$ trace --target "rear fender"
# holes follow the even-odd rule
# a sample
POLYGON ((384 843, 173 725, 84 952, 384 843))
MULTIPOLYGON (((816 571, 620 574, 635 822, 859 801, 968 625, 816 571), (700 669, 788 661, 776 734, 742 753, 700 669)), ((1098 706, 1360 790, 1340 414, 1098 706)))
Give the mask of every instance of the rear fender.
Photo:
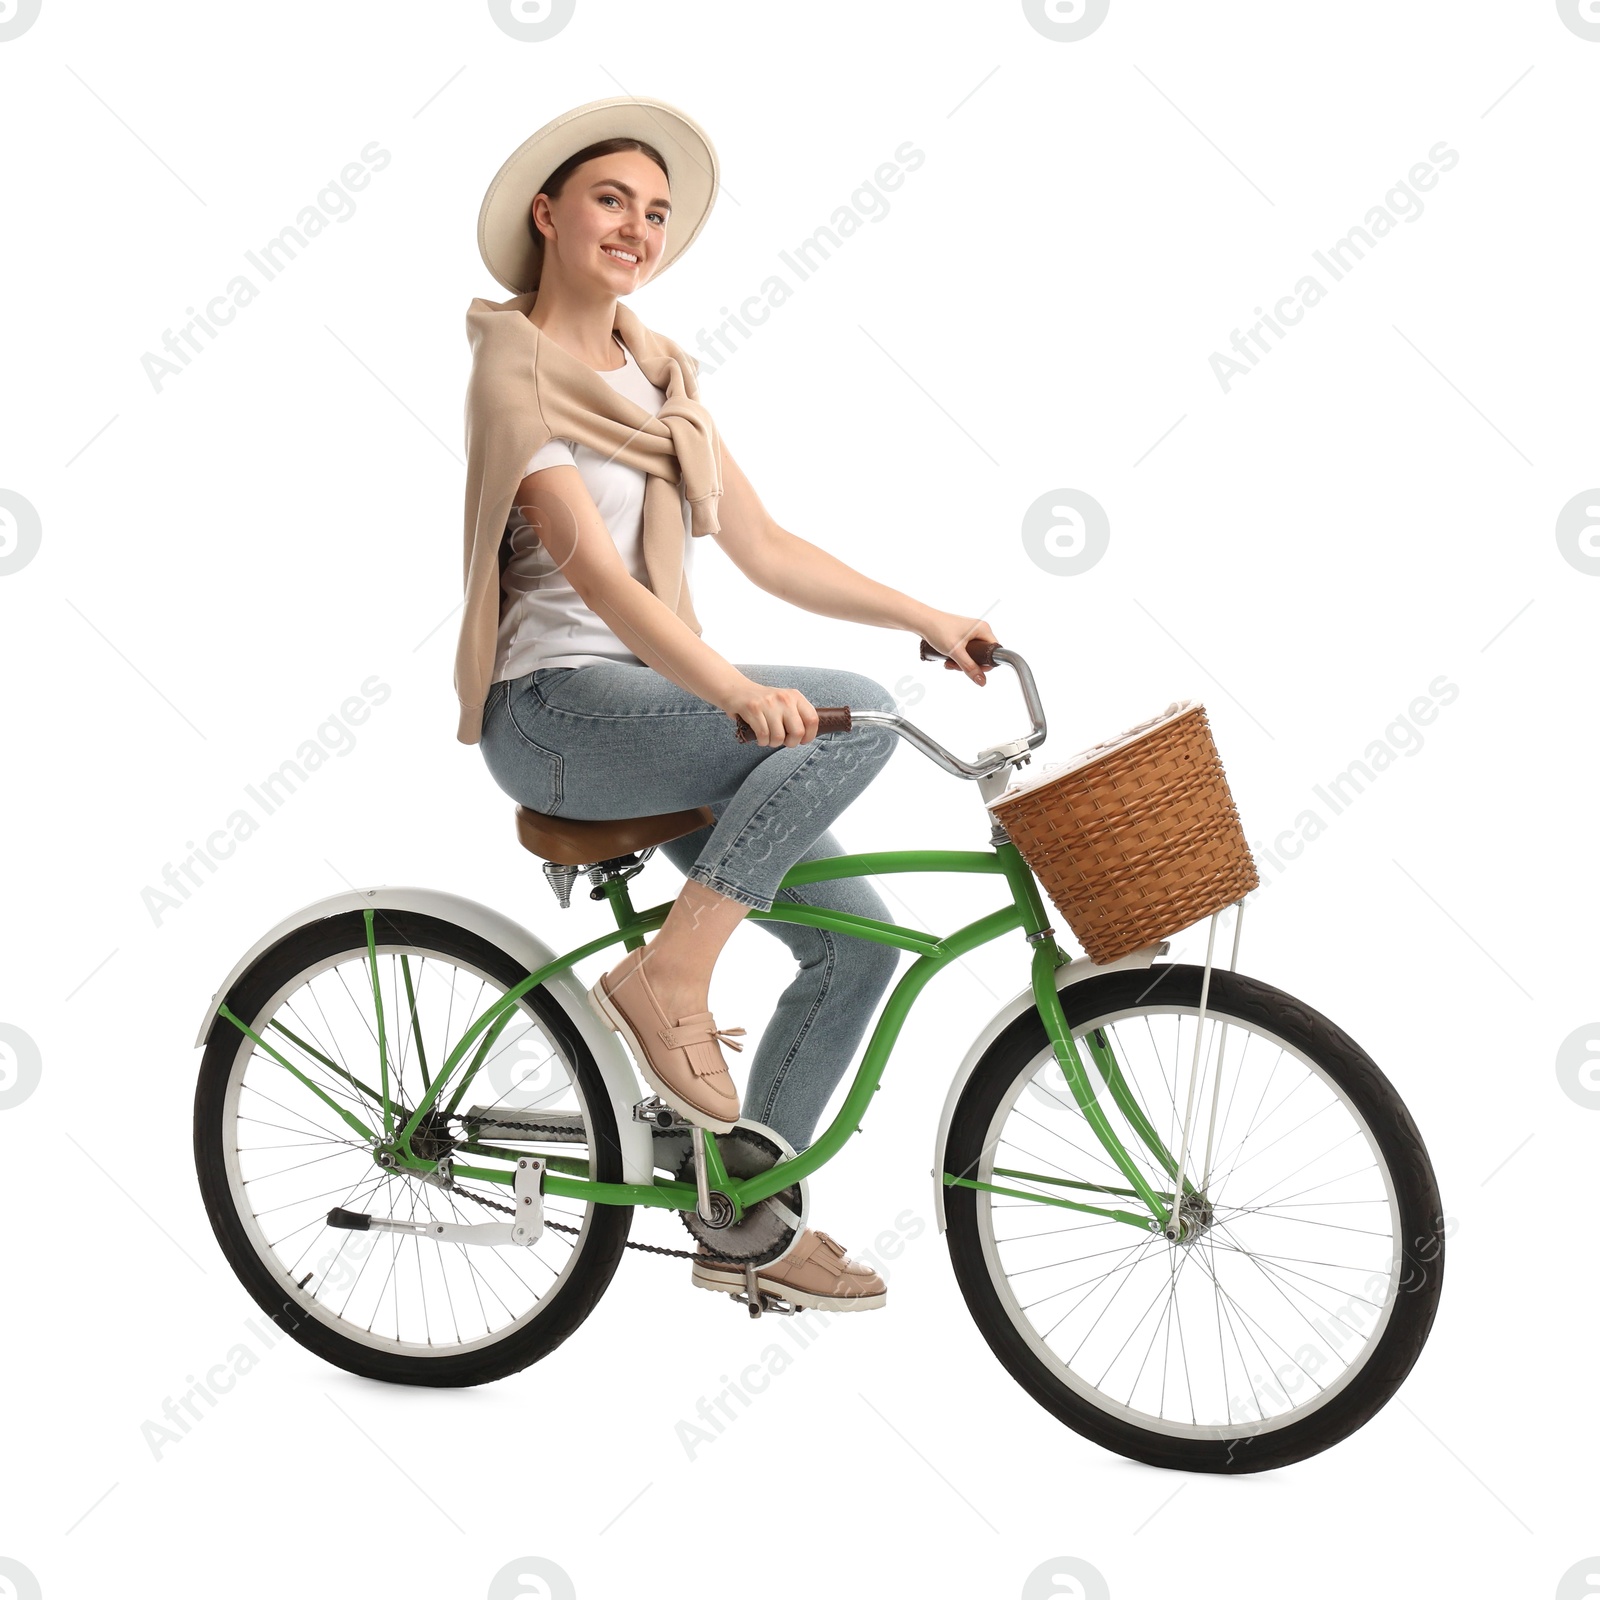
MULTIPOLYGON (((382 887, 345 891, 301 907, 267 932, 241 957, 211 998, 195 1042, 197 1048, 205 1046, 217 1021, 219 1007, 244 971, 263 953, 295 930, 322 919, 369 908, 410 912, 430 916, 466 929, 502 950, 532 973, 558 955, 524 927, 493 908, 449 892, 416 887, 382 887)), ((644 1096, 637 1075, 618 1038, 590 1009, 585 988, 569 968, 545 980, 544 988, 555 998, 590 1050, 598 1066, 613 1107, 623 1155, 623 1182, 649 1185, 655 1182, 651 1131, 648 1125, 634 1120, 631 1108, 644 1096)))

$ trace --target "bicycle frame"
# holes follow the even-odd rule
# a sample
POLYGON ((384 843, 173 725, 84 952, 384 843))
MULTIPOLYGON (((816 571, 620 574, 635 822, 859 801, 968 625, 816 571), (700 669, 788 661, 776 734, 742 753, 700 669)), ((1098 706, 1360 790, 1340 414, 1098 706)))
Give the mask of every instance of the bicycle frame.
MULTIPOLYGON (((1077 1106, 1130 1187, 1093 1184, 1010 1168, 994 1168, 993 1176, 1143 1203, 1143 1212, 944 1173, 945 1186, 960 1186, 1096 1214, 1149 1232, 1168 1225, 1175 1196, 1152 1188, 1106 1118, 1062 1009, 1053 974, 1069 960, 1054 940, 1033 876, 1013 843, 1003 840, 987 850, 878 852, 825 858, 797 864, 782 880, 785 888, 859 876, 909 872, 994 874, 1006 878, 1011 903, 943 937, 834 910, 786 902, 749 914, 757 920, 791 922, 894 946, 917 956, 884 1003, 843 1105, 827 1129, 803 1152, 741 1181, 727 1175, 712 1131, 703 1129, 710 1182, 732 1201, 736 1220, 749 1207, 810 1175, 837 1154, 860 1125, 908 1014, 931 979, 956 960, 1009 932, 1020 931, 1030 944, 1033 998, 1077 1106)), ((664 922, 671 903, 636 911, 624 877, 612 877, 601 886, 619 926, 529 973, 477 1017, 442 1063, 402 1126, 390 1094, 388 1029, 378 977, 373 908, 364 909, 369 969, 377 1020, 379 1086, 374 1090, 297 1038, 293 1041, 382 1107, 383 1129, 373 1129, 330 1096, 222 1003, 217 1010, 339 1115, 391 1170, 430 1174, 438 1163, 415 1155, 410 1141, 432 1111, 453 1114, 525 994, 576 963, 619 942, 631 951, 664 922)), ((697 1187, 680 1182, 610 1183, 588 1178, 588 1161, 547 1155, 544 1192, 586 1203, 635 1205, 694 1211, 697 1187)), ((1179 1165, 1129 1090, 1105 1037, 1088 1038, 1089 1054, 1123 1116, 1170 1177, 1179 1165)), ((508 1166, 454 1165, 455 1176, 511 1186, 518 1152, 471 1140, 455 1152, 508 1166)), ((416 1024, 409 963, 402 957, 413 1031, 416 1024)))

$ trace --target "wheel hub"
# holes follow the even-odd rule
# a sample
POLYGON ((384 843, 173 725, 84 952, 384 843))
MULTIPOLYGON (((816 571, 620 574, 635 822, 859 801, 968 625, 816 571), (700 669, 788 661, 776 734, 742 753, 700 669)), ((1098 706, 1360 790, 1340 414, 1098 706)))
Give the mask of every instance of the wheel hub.
POLYGON ((1166 1235, 1170 1242, 1189 1246, 1210 1230, 1213 1223, 1213 1208, 1208 1198, 1202 1193, 1192 1193, 1184 1196, 1177 1213, 1169 1222, 1166 1235))
MULTIPOLYGON (((450 1131, 448 1115, 434 1108, 428 1112, 410 1138, 411 1154, 418 1160, 435 1164, 447 1160, 462 1141, 450 1131)), ((375 1159, 380 1166, 395 1167, 401 1164, 401 1145, 398 1137, 379 1143, 375 1150, 375 1159)), ((404 1127, 412 1114, 408 1109, 396 1107, 395 1122, 397 1132, 404 1127)))

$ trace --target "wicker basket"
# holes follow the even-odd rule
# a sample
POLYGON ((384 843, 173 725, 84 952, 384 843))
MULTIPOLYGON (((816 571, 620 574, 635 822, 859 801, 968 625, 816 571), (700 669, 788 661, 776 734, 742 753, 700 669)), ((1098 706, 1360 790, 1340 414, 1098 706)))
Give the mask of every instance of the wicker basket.
POLYGON ((1103 964, 1173 934, 1236 901, 1258 885, 1259 879, 1202 705, 1186 699, 1169 705, 1165 712, 1007 792, 990 805, 1093 963, 1103 964))

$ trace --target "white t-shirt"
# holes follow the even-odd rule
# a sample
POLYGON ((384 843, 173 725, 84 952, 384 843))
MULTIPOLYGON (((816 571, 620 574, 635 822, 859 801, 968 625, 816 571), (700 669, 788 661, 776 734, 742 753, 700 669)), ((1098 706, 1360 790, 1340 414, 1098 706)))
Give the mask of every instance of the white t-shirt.
MULTIPOLYGON (((572 667, 603 661, 643 664, 581 599, 550 557, 518 508, 513 507, 507 526, 511 549, 503 576, 503 598, 493 681, 522 676, 538 667, 572 667)), ((648 588, 642 545, 644 496, 647 474, 573 440, 552 438, 532 456, 523 474, 562 464, 576 466, 630 573, 648 588)), ((620 339, 616 340, 626 357, 624 367, 597 373, 621 393, 654 416, 665 401, 665 392, 649 381, 620 339)), ((691 512, 679 486, 684 522, 684 575, 688 581, 692 556, 691 512)))

